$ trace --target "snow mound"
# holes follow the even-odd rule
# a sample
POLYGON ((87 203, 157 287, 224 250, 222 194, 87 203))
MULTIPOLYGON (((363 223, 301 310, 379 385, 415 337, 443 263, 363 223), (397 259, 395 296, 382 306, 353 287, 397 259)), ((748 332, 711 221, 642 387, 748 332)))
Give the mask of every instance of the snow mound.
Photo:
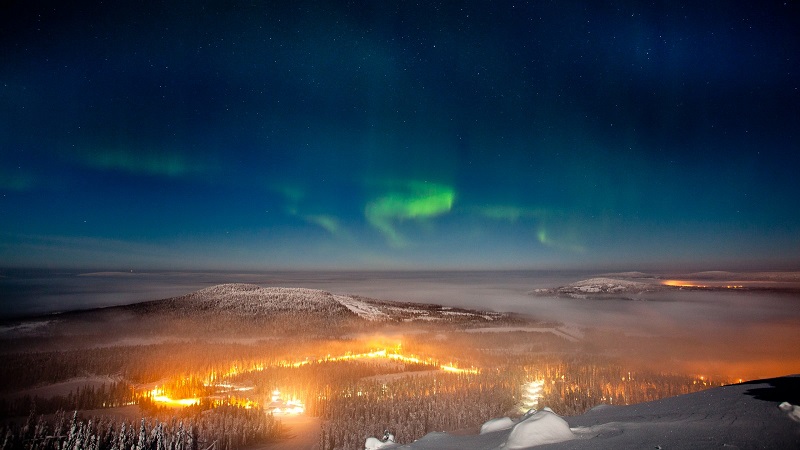
POLYGON ((783 411, 793 420, 800 423, 800 406, 796 405, 793 405, 788 402, 782 402, 778 407, 783 411))
POLYGON ((507 417, 502 417, 489 420, 482 425, 480 429, 480 434, 484 434, 496 431, 508 429, 514 426, 515 422, 511 418, 507 417))
POLYGON ((387 429, 382 439, 380 439, 373 437, 367 437, 365 444, 365 450, 376 450, 387 447, 392 447, 395 443, 395 439, 394 435, 389 432, 387 429))
POLYGON ((543 410, 531 415, 513 427, 503 448, 510 449, 521 449, 539 445, 557 443, 573 439, 576 437, 570 428, 568 423, 558 415, 549 411, 543 410))

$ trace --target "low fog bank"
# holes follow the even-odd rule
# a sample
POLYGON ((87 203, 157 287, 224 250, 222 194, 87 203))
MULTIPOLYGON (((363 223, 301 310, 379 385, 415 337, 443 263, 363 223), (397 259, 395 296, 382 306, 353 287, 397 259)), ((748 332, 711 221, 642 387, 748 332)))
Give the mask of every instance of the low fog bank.
MULTIPOLYGON (((552 288, 595 276, 589 273, 571 272, 512 271, 508 272, 278 272, 253 274, 229 273, 9 273, 0 278, 0 314, 3 318, 131 303, 178 296, 220 283, 241 282, 269 286, 302 287, 387 300, 418 302, 525 314, 542 321, 559 322, 604 332, 585 342, 584 352, 611 353, 640 364, 653 364, 677 370, 733 375, 750 378, 780 375, 800 370, 800 297, 797 292, 668 290, 641 294, 638 300, 561 298, 534 296, 529 294, 533 289, 552 288)), ((746 283, 755 286, 771 281, 793 286, 796 274, 752 276, 725 273, 739 284, 746 283)), ((721 272, 703 273, 706 278, 725 283, 721 272)), ((617 274, 621 278, 642 277, 637 273, 617 274)), ((667 276, 646 275, 657 282, 667 276)))
POLYGON ((0 316, 6 318, 119 305, 179 296, 214 285, 226 283, 250 283, 268 287, 300 287, 325 290, 335 293, 359 295, 379 299, 440 304, 501 311, 511 311, 530 300, 526 294, 530 289, 568 282, 589 274, 574 272, 521 271, 501 272, 321 272, 289 271, 258 273, 200 272, 100 272, 80 273, 20 270, 3 272, 0 278, 0 316))

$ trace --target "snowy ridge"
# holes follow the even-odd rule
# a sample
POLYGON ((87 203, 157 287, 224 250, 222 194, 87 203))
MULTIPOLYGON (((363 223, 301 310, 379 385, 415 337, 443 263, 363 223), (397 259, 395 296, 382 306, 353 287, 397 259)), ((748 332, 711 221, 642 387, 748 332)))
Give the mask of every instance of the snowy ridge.
POLYGON ((356 318, 369 321, 434 321, 460 323, 485 323, 507 318, 507 314, 485 311, 476 311, 437 305, 407 303, 376 300, 354 296, 335 294, 325 291, 305 288, 263 287, 253 284, 231 283, 212 286, 183 296, 162 301, 150 302, 149 308, 159 309, 163 305, 170 309, 179 311, 184 315, 196 312, 223 312, 229 315, 240 316, 265 316, 277 313, 300 316, 311 313, 333 316, 356 318))
POLYGON ((176 299, 183 306, 198 307, 204 310, 220 310, 239 315, 263 315, 276 312, 311 312, 341 314, 352 314, 349 309, 336 300, 331 293, 319 290, 300 288, 269 287, 265 288, 257 285, 237 283, 233 284, 223 284, 209 287, 176 299))

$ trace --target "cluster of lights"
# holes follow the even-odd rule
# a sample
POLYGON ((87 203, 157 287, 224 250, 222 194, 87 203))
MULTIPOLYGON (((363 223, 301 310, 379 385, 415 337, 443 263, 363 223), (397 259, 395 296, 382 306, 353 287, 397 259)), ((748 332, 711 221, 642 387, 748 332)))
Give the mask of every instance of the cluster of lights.
MULTIPOLYGON (((712 288, 712 286, 697 284, 688 281, 676 280, 664 280, 660 283, 663 285, 675 287, 679 287, 696 288, 705 289, 712 288)), ((721 288, 732 289, 744 289, 744 285, 722 285, 721 288)))
POLYGON ((272 401, 267 408, 273 415, 296 415, 303 414, 305 410, 305 406, 299 399, 293 398, 286 400, 282 399, 280 391, 276 389, 272 394, 272 401))
POLYGON ((521 399, 520 412, 526 412, 533 408, 537 408, 540 400, 542 398, 545 381, 544 379, 540 379, 531 381, 523 385, 521 399))
POLYGON ((278 365, 285 367, 300 367, 314 362, 319 363, 330 362, 349 361, 367 359, 386 359, 406 363, 426 365, 437 368, 443 371, 451 373, 476 374, 480 371, 476 368, 460 368, 453 364, 441 364, 437 361, 431 358, 423 359, 413 355, 408 356, 402 354, 397 351, 390 351, 386 349, 382 349, 364 353, 345 353, 344 355, 334 356, 329 355, 315 360, 309 359, 293 362, 283 362, 278 365))
POLYGON ((183 407, 196 405, 200 403, 200 398, 194 398, 174 399, 169 397, 164 390, 157 387, 157 386, 149 392, 151 400, 162 404, 166 406, 175 407, 183 407))
MULTIPOLYGON (((406 363, 426 365, 437 368, 447 373, 464 374, 478 374, 479 370, 475 368, 460 368, 453 364, 442 364, 431 358, 423 359, 414 355, 404 355, 400 353, 399 347, 395 350, 382 349, 364 353, 347 353, 337 356, 328 355, 322 358, 290 362, 284 361, 272 366, 295 368, 314 363, 349 361, 368 359, 384 359, 406 363)), ((245 368, 235 365, 225 372, 213 372, 206 378, 205 385, 237 391, 243 391, 252 390, 252 387, 238 387, 223 381, 221 381, 239 374, 266 370, 269 365, 262 363, 257 363, 245 368)), ((280 393, 277 389, 273 392, 272 403, 266 408, 274 414, 302 414, 305 409, 303 403, 297 399, 281 400, 280 393)), ((166 406, 175 407, 183 407, 196 405, 200 403, 200 398, 172 399, 163 388, 156 387, 149 392, 150 399, 166 406)), ((224 400, 212 402, 216 405, 225 404, 243 407, 248 409, 258 406, 258 403, 251 400, 230 397, 224 400)))
POLYGON ((702 288, 706 288, 709 286, 703 285, 694 284, 688 281, 676 280, 665 280, 660 283, 667 286, 680 287, 687 287, 702 288))

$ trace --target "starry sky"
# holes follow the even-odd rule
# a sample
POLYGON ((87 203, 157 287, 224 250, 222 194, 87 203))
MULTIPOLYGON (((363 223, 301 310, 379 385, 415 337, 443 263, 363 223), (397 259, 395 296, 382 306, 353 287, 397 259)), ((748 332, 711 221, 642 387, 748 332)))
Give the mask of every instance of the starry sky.
POLYGON ((530 1, 272 1, 78 2, 2 2, 0 19, 0 267, 172 270, 523 268, 746 268, 797 269, 800 263, 800 1, 530 1))

